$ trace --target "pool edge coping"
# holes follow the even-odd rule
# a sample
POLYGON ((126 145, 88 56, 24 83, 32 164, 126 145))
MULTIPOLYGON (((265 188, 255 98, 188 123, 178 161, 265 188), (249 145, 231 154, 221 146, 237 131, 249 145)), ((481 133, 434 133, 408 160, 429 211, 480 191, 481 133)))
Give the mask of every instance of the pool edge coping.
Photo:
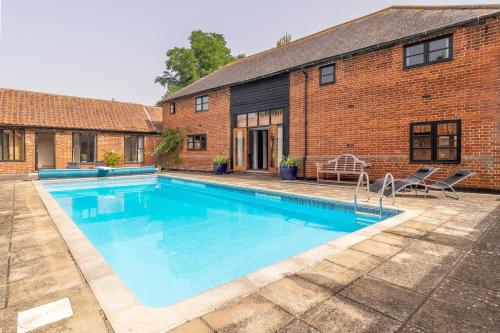
MULTIPOLYGON (((283 278, 309 267, 326 258, 370 237, 421 214, 424 210, 404 207, 395 208, 394 205, 387 205, 390 209, 404 210, 399 214, 381 221, 268 266, 168 306, 156 308, 143 305, 116 272, 110 266, 90 241, 43 185, 44 181, 34 180, 32 182, 56 227, 83 275, 97 299, 107 318, 115 332, 165 332, 212 311, 237 298, 251 293, 283 278)), ((348 200, 331 199, 320 196, 290 193, 284 190, 276 190, 262 189, 257 186, 243 186, 221 183, 225 186, 237 188, 259 190, 286 195, 300 196, 308 198, 342 202, 352 204, 348 200)), ((167 175, 150 175, 156 178, 173 178, 222 185, 214 181, 167 175)))

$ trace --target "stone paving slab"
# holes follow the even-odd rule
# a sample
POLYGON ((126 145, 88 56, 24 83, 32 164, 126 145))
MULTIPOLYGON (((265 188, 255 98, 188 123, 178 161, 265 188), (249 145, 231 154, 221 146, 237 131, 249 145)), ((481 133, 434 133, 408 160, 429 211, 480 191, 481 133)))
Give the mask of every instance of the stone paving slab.
POLYGON ((367 306, 395 319, 402 321, 406 320, 417 308, 425 299, 425 296, 404 288, 402 288, 390 283, 370 277, 363 277, 347 287, 339 294, 367 306))
POLYGON ((409 322, 403 332, 497 332, 500 326, 500 293, 473 285, 453 280, 447 280, 409 322))
POLYGON ((200 319, 196 319, 186 323, 186 324, 172 330, 171 333, 212 333, 214 332, 205 322, 200 319))
POLYGON ((288 312, 295 316, 299 316, 313 306, 325 300, 331 295, 331 291, 317 285, 295 276, 291 276, 280 280, 260 290, 259 294, 277 305, 288 312))
POLYGON ((371 270, 379 265, 382 261, 382 259, 376 257, 362 252, 351 249, 347 249, 339 253, 331 256, 326 259, 330 261, 339 265, 355 270, 362 272, 366 272, 371 270))
POLYGON ((300 320, 294 320, 289 324, 281 328, 277 333, 321 333, 321 332, 309 325, 300 320))
POLYGON ((360 272, 348 268, 334 263, 327 260, 324 260, 312 266, 297 273, 297 275, 320 286, 336 291, 341 289, 362 275, 360 272))
POLYGON ((466 282, 479 285, 490 289, 500 291, 500 256, 486 252, 472 251, 467 253, 463 260, 455 269, 451 275, 452 278, 466 282))
POLYGON ((392 245, 381 242, 376 241, 372 239, 368 239, 358 243, 351 247, 352 249, 372 255, 381 258, 385 259, 389 258, 393 256, 402 250, 402 248, 392 245))
POLYGON ((269 332, 273 332, 292 321, 294 316, 284 311, 268 300, 261 296, 254 294, 239 299, 220 309, 212 312, 203 316, 202 319, 218 332, 224 333, 227 332, 236 332, 249 333, 260 332, 264 333, 269 332))
POLYGON ((406 252, 401 252, 369 273, 370 276, 374 277, 399 286, 405 288, 424 294, 428 293, 439 284, 448 271, 448 265, 441 265, 442 261, 435 256, 427 255, 419 255, 406 252))
POLYGON ((402 324, 402 323, 381 314, 369 308, 345 298, 335 296, 313 308, 304 314, 301 318, 308 324, 316 328, 321 332, 325 333, 346 332, 395 332, 402 324))

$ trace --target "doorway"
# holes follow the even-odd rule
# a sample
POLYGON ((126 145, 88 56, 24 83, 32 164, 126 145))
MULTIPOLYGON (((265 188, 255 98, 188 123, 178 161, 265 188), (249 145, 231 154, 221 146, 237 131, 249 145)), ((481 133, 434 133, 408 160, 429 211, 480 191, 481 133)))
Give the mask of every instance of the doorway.
POLYGON ((271 173, 277 173, 279 169, 279 162, 283 156, 284 140, 283 109, 271 109, 273 110, 246 113, 238 114, 234 116, 232 151, 233 171, 263 171, 271 173))
POLYGON ((249 134, 249 169, 256 170, 267 170, 268 166, 268 132, 267 128, 256 128, 254 129, 250 129, 249 134))
POLYGON ((51 168, 55 168, 55 133, 45 132, 36 133, 36 151, 35 158, 36 170, 51 168))

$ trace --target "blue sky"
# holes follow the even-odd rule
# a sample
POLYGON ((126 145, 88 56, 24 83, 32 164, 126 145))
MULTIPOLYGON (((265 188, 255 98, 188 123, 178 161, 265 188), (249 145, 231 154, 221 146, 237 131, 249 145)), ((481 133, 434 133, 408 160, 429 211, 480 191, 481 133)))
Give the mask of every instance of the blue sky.
MULTIPOLYGON (((162 96, 164 89, 152 80, 163 70, 166 50, 176 46, 187 46, 187 39, 191 31, 197 29, 224 34, 228 43, 234 54, 244 53, 248 55, 273 47, 281 35, 288 31, 294 39, 395 4, 437 4, 436 1, 403 0, 391 1, 275 0, 232 1, 227 0, 197 1, 191 0, 165 1, 157 0, 1 0, 0 86, 5 87, 80 96, 153 104, 162 96)), ((456 1, 440 1, 439 4, 468 4, 489 2, 472 0, 456 1)))

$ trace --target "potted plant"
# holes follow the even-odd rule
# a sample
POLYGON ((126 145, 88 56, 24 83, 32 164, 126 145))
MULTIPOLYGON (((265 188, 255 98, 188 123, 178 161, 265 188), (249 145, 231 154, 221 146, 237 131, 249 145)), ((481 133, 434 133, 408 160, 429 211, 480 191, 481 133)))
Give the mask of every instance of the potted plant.
POLYGON ((221 175, 227 173, 227 166, 229 158, 225 155, 221 155, 214 157, 213 160, 214 173, 217 175, 221 175))
POLYGON ((86 153, 81 153, 81 162, 86 163, 88 159, 88 157, 86 153))
POLYGON ((300 160, 297 158, 288 156, 284 156, 280 162, 280 175, 283 180, 295 180, 297 176, 298 166, 299 168, 300 160))

